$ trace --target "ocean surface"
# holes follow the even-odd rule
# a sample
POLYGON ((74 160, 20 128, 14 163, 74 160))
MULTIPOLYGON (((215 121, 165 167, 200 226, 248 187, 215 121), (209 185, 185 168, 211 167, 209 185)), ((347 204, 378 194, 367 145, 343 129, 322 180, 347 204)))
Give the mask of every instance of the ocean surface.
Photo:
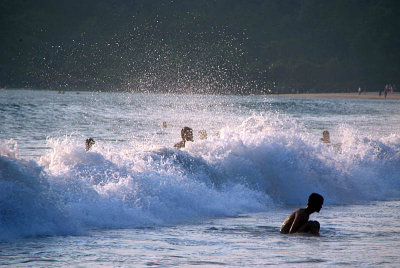
POLYGON ((400 267, 400 100, 293 98, 278 96, 234 96, 88 92, 15 90, 0 90, 0 264, 18 267, 97 267, 261 267, 272 265, 290 267, 333 266, 400 267), (306 206, 308 195, 313 192, 320 193, 326 199, 322 210, 311 215, 311 220, 318 220, 321 225, 320 236, 298 235, 283 235, 279 233, 280 225, 294 209, 306 206), (185 126, 193 127, 194 140, 180 151, 172 146, 180 140, 180 129, 185 126), (320 142, 323 130, 330 130, 331 145, 320 142), (86 153, 84 141, 89 137, 95 138, 95 145, 86 153), (207 139, 200 140, 199 130, 207 131, 207 139))

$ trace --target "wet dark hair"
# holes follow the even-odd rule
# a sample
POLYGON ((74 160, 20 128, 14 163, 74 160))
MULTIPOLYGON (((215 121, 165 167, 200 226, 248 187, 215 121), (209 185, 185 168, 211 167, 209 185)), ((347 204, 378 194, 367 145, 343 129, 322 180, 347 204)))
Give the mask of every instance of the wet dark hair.
POLYGON ((182 128, 181 132, 181 136, 183 140, 186 140, 186 132, 192 132, 193 135, 193 130, 189 127, 185 127, 183 128, 182 128))
POLYGON ((85 147, 86 151, 89 151, 93 144, 94 146, 95 142, 93 138, 89 138, 85 140, 85 147))
POLYGON ((324 200, 324 199, 320 194, 316 193, 312 193, 309 197, 308 199, 308 203, 307 205, 311 207, 316 207, 323 204, 324 200))

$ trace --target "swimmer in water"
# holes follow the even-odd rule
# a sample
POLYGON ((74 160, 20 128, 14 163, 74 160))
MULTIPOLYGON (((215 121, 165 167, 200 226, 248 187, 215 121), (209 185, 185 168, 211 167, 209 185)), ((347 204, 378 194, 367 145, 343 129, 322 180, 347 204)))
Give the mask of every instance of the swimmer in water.
POLYGON ((205 130, 201 130, 198 132, 200 140, 206 140, 207 138, 207 131, 205 130))
POLYGON ((318 221, 309 221, 309 215, 315 212, 319 212, 322 207, 324 200, 322 196, 316 193, 312 193, 309 197, 307 207, 298 209, 288 216, 281 226, 280 233, 284 234, 303 233, 310 233, 317 236, 319 235, 320 225, 318 221))
POLYGON ((331 144, 330 135, 329 131, 325 130, 324 132, 323 130, 323 137, 320 139, 321 141, 329 146, 332 146, 338 153, 342 153, 342 144, 340 143, 331 144))
POLYGON ((323 136, 320 140, 325 143, 330 143, 330 135, 329 131, 326 130, 322 132, 323 136))
POLYGON ((85 150, 88 151, 89 151, 91 147, 95 144, 95 142, 93 138, 88 138, 87 140, 86 138, 85 145, 85 150))
POLYGON ((181 133, 182 141, 179 142, 174 145, 174 147, 180 149, 185 147, 186 141, 190 141, 193 142, 193 130, 189 127, 184 127, 183 129, 182 127, 181 133))

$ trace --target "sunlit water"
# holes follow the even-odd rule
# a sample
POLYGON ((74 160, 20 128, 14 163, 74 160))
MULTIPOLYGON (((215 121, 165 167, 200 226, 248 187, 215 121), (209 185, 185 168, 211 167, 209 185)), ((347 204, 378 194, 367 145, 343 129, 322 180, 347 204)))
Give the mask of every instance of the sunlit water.
POLYGON ((227 96, 68 92, 62 94, 52 91, 0 90, 0 214, 0 264, 23 266, 235 266, 243 267, 273 265, 297 266, 399 266, 400 228, 400 102, 395 100, 329 99, 302 99, 266 96, 227 96), (311 215, 321 223, 321 236, 281 235, 279 229, 282 222, 294 209, 304 205, 310 192, 318 192, 326 198, 321 213, 311 215), (180 140, 180 129, 184 126, 192 126, 196 140, 181 151, 172 146, 180 140), (324 129, 330 130, 333 145, 327 146, 319 141, 324 129), (97 142, 89 152, 85 152, 84 139, 91 136, 97 142), (207 130, 208 140, 199 140, 198 130, 207 130), (167 128, 161 126, 165 120, 167 128))

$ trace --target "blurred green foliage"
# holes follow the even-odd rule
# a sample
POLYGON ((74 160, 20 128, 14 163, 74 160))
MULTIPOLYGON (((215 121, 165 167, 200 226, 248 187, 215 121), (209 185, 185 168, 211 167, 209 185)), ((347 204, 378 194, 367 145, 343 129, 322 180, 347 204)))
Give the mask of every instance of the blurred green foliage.
POLYGON ((396 0, 247 0, 188 0, 184 1, 126 0, 35 0, 0 0, 0 87, 25 87, 59 89, 117 90, 210 93, 256 94, 268 92, 299 90, 313 92, 355 90, 359 85, 368 90, 377 90, 387 83, 400 84, 400 62, 400 1, 396 0))

